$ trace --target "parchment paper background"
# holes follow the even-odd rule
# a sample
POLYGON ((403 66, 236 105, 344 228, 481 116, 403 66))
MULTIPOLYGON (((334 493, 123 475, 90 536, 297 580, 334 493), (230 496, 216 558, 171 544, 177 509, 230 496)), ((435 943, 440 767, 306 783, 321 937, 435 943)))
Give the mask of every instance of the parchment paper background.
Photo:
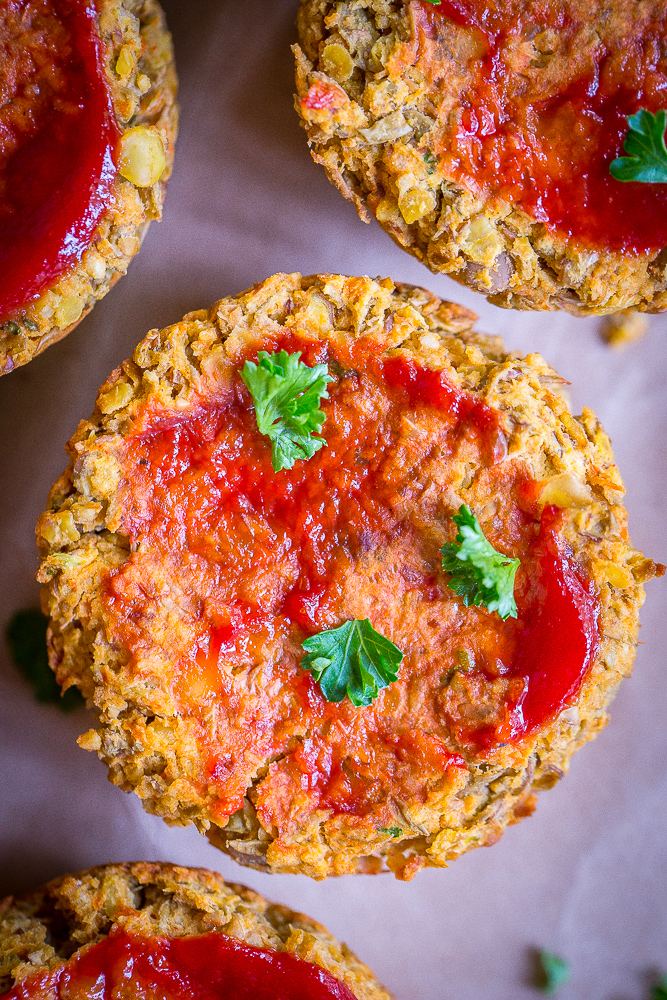
MULTIPOLYGON (((27 889, 52 876, 111 860, 160 859, 214 868, 321 920, 363 957, 400 1000, 529 1000, 532 946, 548 947, 572 962, 572 981, 561 993, 562 1000, 640 1000, 648 995, 650 974, 667 968, 667 677, 665 667, 667 584, 650 584, 635 672, 616 700, 609 729, 575 758, 570 775, 541 799, 535 816, 507 832, 501 844, 463 856, 449 869, 424 872, 408 885, 387 876, 347 877, 318 884, 302 877, 265 875, 243 869, 212 848, 192 829, 173 829, 143 813, 139 801, 108 784, 103 764, 77 747, 74 739, 92 723, 85 709, 70 716, 37 704, 0 647, 0 893, 27 889)), ((654 558, 667 562, 665 519, 667 512, 667 318, 653 318, 647 339, 617 354, 598 340, 598 323, 556 314, 514 313, 493 308, 481 297, 431 273, 392 244, 376 225, 364 226, 311 160, 292 105, 292 54, 296 0, 166 0, 181 79, 182 130, 164 220, 152 229, 130 272, 72 335, 26 367, 0 380, 0 626, 16 609, 36 603, 34 525, 50 486, 65 466, 64 442, 92 408, 99 384, 147 332, 278 271, 367 273, 418 283, 472 307, 480 314, 480 328, 502 335, 513 349, 540 351, 572 384, 573 406, 593 406, 611 434, 625 481, 633 541, 654 558)))

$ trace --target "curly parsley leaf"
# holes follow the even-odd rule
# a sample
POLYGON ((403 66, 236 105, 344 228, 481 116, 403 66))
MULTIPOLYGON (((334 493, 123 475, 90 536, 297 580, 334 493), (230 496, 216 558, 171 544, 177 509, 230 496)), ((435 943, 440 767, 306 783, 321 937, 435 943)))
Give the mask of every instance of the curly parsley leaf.
POLYGON ((240 375, 253 397, 258 428, 261 433, 269 437, 272 444, 272 463, 274 471, 292 468, 297 460, 307 460, 326 444, 323 438, 312 436, 320 431, 326 416, 319 407, 321 397, 328 398, 327 385, 332 379, 325 364, 309 367, 300 361, 300 351, 290 355, 283 351, 270 355, 262 350, 258 355, 258 364, 247 360, 240 375))
POLYGON ((659 983, 654 986, 651 994, 652 1000, 667 1000, 667 976, 664 976, 659 983))
POLYGON ((570 976, 570 968, 569 963, 562 958, 550 952, 543 950, 539 952, 539 957, 542 973, 542 980, 540 986, 540 990, 548 996, 553 996, 568 980, 570 976))
POLYGON ((381 828, 376 828, 378 832, 386 835, 394 839, 401 837, 403 833, 403 829, 398 827, 381 828))
POLYGON ((495 611, 504 619, 517 616, 517 608, 514 597, 514 582, 519 560, 510 558, 494 549, 483 534, 479 521, 464 503, 453 519, 459 529, 454 543, 446 543, 441 549, 443 570, 450 574, 449 587, 463 599, 465 605, 484 605, 491 611, 495 611))
POLYGON ((614 179, 624 182, 635 181, 647 183, 667 183, 667 148, 665 144, 665 131, 667 124, 667 110, 660 110, 655 114, 641 108, 636 114, 628 116, 629 129, 624 142, 624 149, 630 155, 617 158, 610 165, 609 171, 614 179))
POLYGON ((300 664, 304 669, 308 669, 319 684, 324 697, 331 702, 341 702, 347 693, 354 706, 368 706, 377 696, 380 689, 395 681, 404 655, 400 649, 374 629, 369 619, 348 621, 338 628, 322 632, 304 641, 303 646, 307 653, 300 664))
POLYGON ((78 689, 70 688, 61 696, 61 690, 49 665, 46 638, 48 619, 42 612, 36 609, 19 610, 9 622, 6 633, 7 641, 12 659, 25 678, 32 685, 37 702, 55 703, 64 711, 70 711, 83 705, 84 701, 78 689))

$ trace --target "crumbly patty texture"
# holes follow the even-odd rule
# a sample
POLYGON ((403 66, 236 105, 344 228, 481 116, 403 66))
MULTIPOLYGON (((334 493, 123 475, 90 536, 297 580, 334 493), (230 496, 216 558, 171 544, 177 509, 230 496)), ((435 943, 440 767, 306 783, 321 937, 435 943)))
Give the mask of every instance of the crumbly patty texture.
POLYGON ((359 1000, 392 1000, 390 995, 362 962, 322 926, 306 916, 270 902, 244 886, 226 883, 220 875, 204 869, 185 868, 164 863, 138 863, 102 865, 89 871, 63 876, 24 896, 0 900, 0 996, 28 976, 57 969, 83 947, 101 941, 115 926, 137 935, 186 938, 219 931, 250 946, 289 954, 317 965, 345 983, 359 1000))
MULTIPOLYGON (((499 340, 473 331, 474 315, 421 289, 377 279, 282 274, 147 337, 101 389, 95 411, 69 442, 70 466, 54 487, 37 528, 52 666, 63 689, 76 684, 101 718, 79 742, 107 763, 111 780, 171 823, 194 823, 214 843, 242 863, 270 871, 304 873, 314 877, 388 869, 405 879, 425 865, 441 866, 474 846, 495 843, 505 827, 533 810, 534 790, 548 788, 566 771, 572 753, 607 723, 606 706, 632 665, 644 582, 661 570, 628 544, 622 486, 607 437, 590 410, 575 419, 558 393, 562 381, 538 354, 522 358, 505 353, 499 340), (466 608, 441 579, 439 547, 456 533, 451 518, 463 501, 479 514, 485 532, 508 554, 525 555, 537 523, 518 509, 523 482, 562 513, 562 537, 572 563, 594 587, 600 640, 577 695, 520 739, 498 740, 483 752, 465 733, 500 726, 514 681, 493 668, 494 652, 512 627, 484 608, 466 608), (329 351, 341 359, 371 349, 376 364, 419 366, 500 420, 504 458, 493 461, 469 429, 450 438, 428 406, 402 411, 390 434, 384 423, 389 404, 369 375, 360 379, 348 362, 331 361, 329 445, 292 472, 272 473, 251 411, 225 409, 245 392, 238 374, 244 359, 287 339, 305 351, 329 351), (327 481, 327 466, 364 420, 380 421, 379 444, 353 441, 347 465, 334 467, 328 493, 379 461, 371 493, 386 527, 356 534, 343 523, 331 559, 316 529, 306 544, 313 566, 323 559, 332 599, 319 597, 309 633, 286 624, 280 610, 295 579, 294 546, 279 541, 301 514, 268 523, 261 510, 283 483, 327 481), (407 654, 398 678, 368 708, 326 703, 310 674, 299 667, 303 636, 367 616, 407 654), (237 513, 217 499, 230 491, 214 473, 224 467, 231 478, 258 470, 264 500, 243 501, 237 513), (239 605, 257 612, 244 632, 239 605), (154 534, 127 527, 148 517, 154 534), (472 670, 476 656, 491 664, 486 671, 472 670), (206 441, 218 442, 209 462, 206 441)), ((317 500, 296 507, 315 516, 317 500)))
POLYGON ((24 364, 70 332, 126 271, 131 260, 139 250, 151 222, 160 219, 168 181, 171 171, 178 125, 177 84, 171 37, 167 29, 164 14, 157 0, 97 0, 100 36, 103 42, 105 66, 117 121, 123 136, 139 126, 153 130, 160 138, 166 157, 166 167, 158 181, 148 187, 138 186, 118 173, 115 178, 111 204, 102 217, 92 241, 77 267, 61 277, 36 300, 26 305, 24 310, 0 325, 0 376, 24 364))
MULTIPOLYGON (((435 272, 443 272, 485 294, 495 305, 527 309, 565 309, 576 314, 610 313, 629 308, 657 312, 667 308, 667 249, 635 253, 607 249, 558 234, 501 189, 509 173, 521 171, 509 154, 494 184, 464 183, 452 138, 466 113, 475 117, 476 77, 487 56, 479 33, 413 0, 302 0, 298 20, 296 107, 307 132, 313 156, 344 196, 353 202, 364 220, 370 211, 394 240, 435 272)), ((576 87, 578 78, 586 76, 602 42, 611 54, 604 66, 605 77, 637 71, 637 58, 664 74, 665 66, 648 43, 642 56, 641 32, 665 22, 665 0, 649 0, 639 13, 632 0, 622 0, 612 6, 568 0, 564 24, 578 23, 577 35, 543 26, 530 4, 517 4, 516 27, 504 48, 500 88, 519 119, 529 106, 537 108, 576 87), (622 60, 619 42, 636 36, 640 38, 637 55, 622 60)), ((576 172, 580 167, 557 161, 548 169, 576 172)), ((562 126, 568 138, 586 124, 581 121, 562 126)), ((555 138, 545 149, 558 149, 561 140, 555 138)), ((586 149, 585 136, 572 155, 586 149)), ((471 125, 471 150, 478 137, 471 125)), ((479 125, 481 137, 494 132, 479 125)))

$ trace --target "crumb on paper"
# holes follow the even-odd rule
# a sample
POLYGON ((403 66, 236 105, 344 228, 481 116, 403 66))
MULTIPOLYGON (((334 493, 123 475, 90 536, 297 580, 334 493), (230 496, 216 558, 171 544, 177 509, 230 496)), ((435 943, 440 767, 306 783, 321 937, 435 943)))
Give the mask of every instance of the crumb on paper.
POLYGON ((601 326, 601 336, 609 346, 616 348, 622 348, 643 338, 648 330, 648 319, 644 314, 627 310, 604 317, 601 326))

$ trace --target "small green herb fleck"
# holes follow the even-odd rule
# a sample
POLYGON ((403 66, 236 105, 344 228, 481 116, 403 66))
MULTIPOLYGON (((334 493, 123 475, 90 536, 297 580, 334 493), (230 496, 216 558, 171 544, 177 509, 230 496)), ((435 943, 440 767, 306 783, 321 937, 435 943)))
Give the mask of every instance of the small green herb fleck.
POLYGON ((441 550, 443 558, 442 564, 444 571, 450 574, 449 587, 462 598, 465 605, 484 605, 491 611, 495 611, 504 619, 517 616, 517 608, 514 597, 514 582, 519 560, 510 558, 494 549, 484 535, 479 522, 466 505, 462 505, 453 519, 459 530, 454 542, 445 544, 441 550))
POLYGON ((32 332, 39 332, 39 325, 33 320, 25 315, 22 316, 22 321, 28 330, 32 332))
POLYGON ((427 2, 437 6, 441 5, 441 0, 425 0, 425 2, 427 2))
POLYGON ((307 653, 300 666, 311 671, 325 698, 331 702, 341 702, 347 693, 354 706, 368 706, 377 696, 380 689, 395 681, 404 655, 398 647, 375 630, 369 619, 348 621, 338 628, 322 632, 304 641, 303 646, 307 653))
POLYGON ((539 958, 542 970, 542 981, 540 985, 541 991, 549 996, 553 996, 568 980, 570 976, 570 970, 569 963, 562 958, 550 952, 543 950, 539 952, 539 958))
POLYGON ((667 975, 660 980, 660 982, 653 987, 651 995, 652 1000, 667 1000, 667 975))
POLYGON ((247 360, 240 375, 253 397, 258 428, 261 433, 269 437, 272 444, 272 463, 274 471, 292 468, 297 460, 307 460, 326 444, 323 438, 312 436, 320 432, 326 416, 319 407, 320 399, 329 397, 325 387, 332 380, 325 364, 310 367, 299 361, 300 351, 290 355, 283 351, 270 355, 262 350, 258 355, 258 364, 247 360))
POLYGON ((35 608, 16 612, 8 625, 6 635, 8 644, 13 661, 26 679, 33 687, 36 699, 41 702, 55 702, 63 711, 69 711, 83 705, 83 699, 77 688, 69 688, 61 698, 60 688, 49 666, 46 639, 48 618, 35 608))
POLYGON ((629 130, 624 141, 624 149, 630 155, 617 158, 610 165, 609 172, 614 179, 624 182, 634 181, 648 183, 667 183, 667 148, 665 144, 665 131, 667 123, 667 110, 660 110, 655 114, 641 108, 637 113, 628 117, 629 130))
POLYGON ((397 827, 381 828, 378 827, 377 829, 379 833, 381 833, 395 839, 402 836, 403 832, 402 828, 397 827))
POLYGON ((427 165, 427 174, 431 175, 434 173, 437 161, 435 157, 431 151, 427 150, 422 157, 427 165))
POLYGON ((7 331, 10 336, 14 336, 18 335, 20 331, 20 327, 16 322, 12 321, 8 321, 5 325, 7 331))

